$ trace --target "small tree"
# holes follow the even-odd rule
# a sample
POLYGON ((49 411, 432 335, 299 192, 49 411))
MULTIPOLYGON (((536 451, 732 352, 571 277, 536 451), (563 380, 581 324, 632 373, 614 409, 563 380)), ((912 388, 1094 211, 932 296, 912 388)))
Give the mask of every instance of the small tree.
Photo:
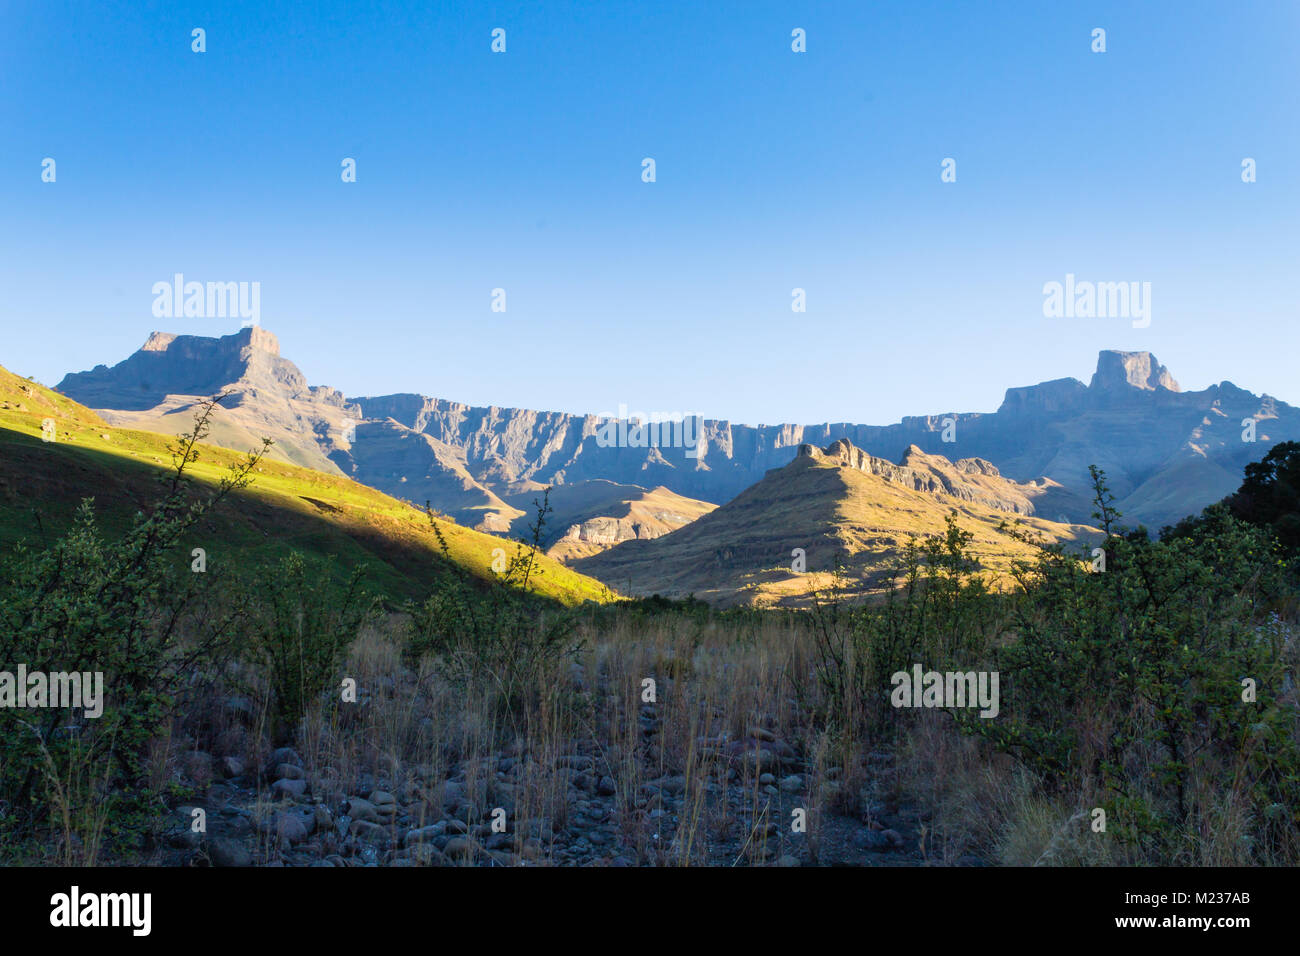
POLYGON ((1293 555, 1300 554, 1300 442, 1291 441, 1276 444, 1261 461, 1248 464, 1245 469, 1245 477, 1238 491, 1226 500, 1234 516, 1255 525, 1271 529, 1282 545, 1293 555))

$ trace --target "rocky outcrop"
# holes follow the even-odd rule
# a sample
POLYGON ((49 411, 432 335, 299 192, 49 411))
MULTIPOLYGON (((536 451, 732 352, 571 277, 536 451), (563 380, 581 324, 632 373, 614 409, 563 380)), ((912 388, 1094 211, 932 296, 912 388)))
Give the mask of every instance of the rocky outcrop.
POLYGON ((946 534, 946 520, 956 512, 959 526, 971 535, 970 549, 988 570, 1005 570, 1013 559, 1032 557, 1032 548, 1001 530, 1004 524, 1017 524, 1048 541, 1067 542, 1090 537, 1091 529, 1032 516, 1040 504, 1062 491, 1050 481, 1021 484, 1002 477, 990 463, 969 459, 962 466, 913 446, 905 450, 898 463, 866 453, 840 439, 822 448, 804 443, 790 463, 774 470, 734 499, 689 524, 652 540, 627 540, 572 565, 629 595, 693 596, 719 606, 748 605, 804 606, 814 591, 830 586, 829 572, 842 565, 856 592, 866 594, 883 586, 907 542, 946 534))
POLYGON ((1030 495, 1037 490, 1034 486, 1024 488, 1002 477, 995 466, 981 459, 963 459, 954 463, 940 456, 928 455, 915 445, 909 445, 898 464, 868 454, 841 438, 823 450, 807 443, 799 447, 798 456, 815 460, 834 459, 841 464, 930 495, 944 495, 997 510, 1026 515, 1035 514, 1035 509, 1030 495))
MULTIPOLYGON (((627 540, 651 540, 684 526, 713 510, 714 505, 677 495, 662 486, 651 489, 599 480, 552 487, 548 501, 553 513, 549 514, 544 539, 549 555, 565 562, 588 556, 627 540)), ((528 537, 530 524, 535 520, 537 492, 522 492, 511 499, 511 504, 522 512, 510 529, 514 537, 528 537)))
POLYGON ((1104 391, 1122 390, 1126 388, 1135 388, 1145 390, 1164 389, 1179 393, 1180 387, 1163 365, 1159 365, 1150 352, 1125 352, 1109 350, 1100 353, 1098 365, 1089 387, 1093 390, 1104 391))

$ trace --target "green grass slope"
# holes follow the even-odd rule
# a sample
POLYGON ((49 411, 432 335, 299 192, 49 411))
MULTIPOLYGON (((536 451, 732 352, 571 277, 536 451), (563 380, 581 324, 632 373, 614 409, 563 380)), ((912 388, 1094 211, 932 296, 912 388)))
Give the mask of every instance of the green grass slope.
MULTIPOLYGON (((234 494, 194 530, 185 548, 204 547, 210 569, 225 562, 245 568, 269 565, 294 549, 330 563, 339 577, 364 562, 369 587, 395 600, 424 595, 435 577, 450 573, 425 515, 419 509, 352 480, 266 459, 255 472, 253 485, 234 494)), ((19 540, 34 546, 54 539, 67 528, 82 498, 93 498, 102 531, 110 535, 127 529, 133 515, 161 496, 156 478, 170 469, 172 436, 110 426, 98 414, 50 389, 0 368, 0 547, 7 551, 19 540), (42 422, 49 417, 57 426, 57 441, 42 441, 42 422)), ((494 548, 514 554, 514 543, 440 520, 450 559, 486 583, 496 578, 491 568, 494 548)), ((611 598, 604 585, 544 556, 530 590, 568 605, 611 598)), ((197 481, 214 485, 242 455, 231 450, 205 445, 191 473, 197 481)))

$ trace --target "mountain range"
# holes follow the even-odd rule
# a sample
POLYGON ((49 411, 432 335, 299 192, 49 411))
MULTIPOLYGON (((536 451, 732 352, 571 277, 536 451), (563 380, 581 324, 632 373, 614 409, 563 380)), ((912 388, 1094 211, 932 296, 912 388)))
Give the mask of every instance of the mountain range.
POLYGON ((637 446, 607 440, 609 418, 465 404, 409 393, 347 398, 334 388, 310 385, 300 369, 280 355, 276 336, 256 326, 220 338, 154 333, 138 352, 116 365, 67 375, 57 390, 98 411, 108 422, 171 433, 201 397, 226 392, 210 440, 234 448, 249 448, 261 434, 276 439, 276 454, 288 461, 348 477, 415 503, 429 502, 463 524, 493 532, 518 532, 542 487, 555 486, 549 541, 582 541, 592 547, 656 537, 729 500, 795 458, 801 445, 825 447, 842 439, 871 457, 893 462, 910 447, 949 459, 984 459, 1008 479, 1040 490, 1025 493, 1030 513, 1077 525, 1090 521, 1089 464, 1102 466, 1125 519, 1159 529, 1235 490, 1245 463, 1260 459, 1275 442, 1300 438, 1300 410, 1268 395, 1256 395, 1227 381, 1198 391, 1182 391, 1168 370, 1148 352, 1102 351, 1088 385, 1072 377, 1009 389, 997 411, 914 416, 890 425, 834 423, 751 426, 703 418, 695 447, 637 446))

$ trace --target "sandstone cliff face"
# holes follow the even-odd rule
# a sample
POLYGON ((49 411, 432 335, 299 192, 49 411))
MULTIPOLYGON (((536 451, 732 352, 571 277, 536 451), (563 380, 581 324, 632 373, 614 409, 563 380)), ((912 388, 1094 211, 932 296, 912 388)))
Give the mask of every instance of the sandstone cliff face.
POLYGON ((1133 352, 1105 351, 1100 354, 1098 365, 1089 388, 1112 393, 1127 387, 1147 390, 1164 389, 1177 393, 1181 389, 1164 366, 1159 364, 1149 352, 1133 352))
POLYGON ((241 448, 268 433, 280 443, 278 455, 348 476, 421 504, 427 499, 468 524, 501 529, 520 514, 507 502, 521 487, 607 481, 648 489, 661 486, 688 498, 719 505, 795 458, 802 444, 823 448, 842 439, 871 457, 913 468, 910 481, 1010 505, 1010 510, 1078 522, 1090 521, 1088 465, 1102 466, 1127 518, 1159 528, 1235 490, 1246 463, 1259 459, 1278 441, 1300 438, 1300 410, 1267 396, 1258 396, 1228 383, 1186 393, 1151 354, 1143 352, 1102 352, 1089 385, 1070 378, 1010 389, 997 412, 914 416, 888 426, 847 424, 746 426, 719 420, 702 420, 694 455, 680 444, 638 447, 602 441, 603 418, 470 405, 410 394, 346 399, 334 389, 311 387, 296 366, 281 357, 274 336, 256 327, 219 339, 156 333, 137 354, 116 366, 67 376, 59 389, 118 423, 170 432, 196 398, 229 387, 228 416, 214 428, 213 441, 241 448), (1021 486, 1025 501, 1004 498, 1004 489, 981 486, 972 476, 1009 479, 1021 486), (1242 421, 1257 420, 1256 443, 1242 442, 1242 421), (940 469, 913 456, 939 456, 949 463, 940 469))
POLYGON ((868 454, 841 438, 823 450, 808 444, 799 446, 798 456, 819 460, 835 459, 843 466, 855 469, 930 495, 941 495, 979 504, 995 510, 1024 515, 1035 514, 1033 497, 1038 497, 1039 486, 1023 486, 1003 478, 991 463, 980 459, 963 459, 954 463, 940 456, 928 455, 914 445, 907 446, 900 465, 868 454))

